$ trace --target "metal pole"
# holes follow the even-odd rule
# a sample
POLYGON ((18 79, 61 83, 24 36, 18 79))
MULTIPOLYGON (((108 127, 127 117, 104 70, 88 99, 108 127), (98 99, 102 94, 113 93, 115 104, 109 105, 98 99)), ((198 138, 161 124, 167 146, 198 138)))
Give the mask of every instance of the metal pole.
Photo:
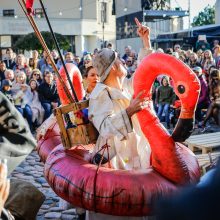
POLYGON ((40 3, 42 8, 47 22, 51 33, 57 49, 61 60, 63 66, 67 77, 69 83, 73 94, 74 96, 75 101, 78 102, 78 98, 75 91, 73 87, 73 85, 68 72, 66 66, 64 62, 63 57, 61 53, 60 48, 57 41, 56 37, 54 33, 51 25, 47 14, 43 3, 42 0, 39 0, 40 3))
POLYGON ((101 9, 102 13, 101 20, 102 18, 102 22, 103 36, 103 48, 106 46, 104 45, 105 43, 104 31, 105 27, 105 13, 104 0, 102 3, 102 8, 101 9))
POLYGON ((191 2, 192 1, 188 0, 188 9, 189 13, 188 20, 188 24, 189 28, 188 26, 189 30, 189 34, 188 34, 190 38, 191 36, 191 2))

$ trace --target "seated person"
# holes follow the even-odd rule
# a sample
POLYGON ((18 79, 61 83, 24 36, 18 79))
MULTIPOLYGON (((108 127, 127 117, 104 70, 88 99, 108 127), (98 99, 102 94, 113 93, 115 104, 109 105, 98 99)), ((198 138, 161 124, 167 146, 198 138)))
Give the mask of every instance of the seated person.
POLYGON ((18 72, 16 76, 16 82, 12 87, 12 94, 14 101, 15 106, 20 113, 26 118, 30 128, 33 133, 32 113, 32 111, 29 105, 29 101, 31 90, 30 92, 30 88, 26 83, 26 74, 23 72, 18 72))
POLYGON ((216 124, 220 126, 220 70, 213 70, 210 75, 209 80, 209 87, 210 91, 211 103, 208 109, 205 120, 204 121, 203 126, 205 126, 208 120, 212 117, 213 117, 216 123, 216 124))
POLYGON ((13 99, 11 90, 12 84, 10 80, 6 79, 5 79, 2 81, 2 85, 1 90, 4 95, 14 104, 14 100, 13 99))
POLYGON ((38 91, 39 95, 39 99, 45 111, 44 120, 48 118, 51 114, 53 109, 58 107, 59 103, 60 103, 56 85, 54 81, 54 76, 52 72, 46 72, 44 77, 45 81, 39 86, 38 91))
POLYGON ((201 67, 194 67, 193 70, 195 74, 196 74, 199 79, 201 87, 199 98, 197 105, 196 111, 195 114, 196 121, 199 125, 202 121, 202 109, 207 109, 210 103, 208 90, 208 86, 203 74, 202 71, 201 67))

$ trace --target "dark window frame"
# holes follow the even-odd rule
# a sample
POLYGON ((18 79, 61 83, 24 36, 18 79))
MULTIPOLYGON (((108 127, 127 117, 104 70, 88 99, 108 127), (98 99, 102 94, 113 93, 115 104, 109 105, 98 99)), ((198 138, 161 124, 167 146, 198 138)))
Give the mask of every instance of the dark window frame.
POLYGON ((15 10, 13 9, 3 9, 3 17, 14 17, 15 15, 15 10))

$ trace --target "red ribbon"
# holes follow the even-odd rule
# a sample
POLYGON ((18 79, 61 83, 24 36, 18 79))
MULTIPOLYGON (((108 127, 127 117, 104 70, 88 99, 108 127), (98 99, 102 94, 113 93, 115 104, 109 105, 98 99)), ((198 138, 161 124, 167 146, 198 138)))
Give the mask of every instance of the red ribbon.
POLYGON ((83 116, 84 116, 82 111, 77 111, 79 112, 74 113, 75 117, 79 118, 83 118, 83 116))
POLYGON ((33 13, 33 7, 32 9, 34 1, 35 0, 26 0, 26 8, 29 15, 32 13, 33 13))

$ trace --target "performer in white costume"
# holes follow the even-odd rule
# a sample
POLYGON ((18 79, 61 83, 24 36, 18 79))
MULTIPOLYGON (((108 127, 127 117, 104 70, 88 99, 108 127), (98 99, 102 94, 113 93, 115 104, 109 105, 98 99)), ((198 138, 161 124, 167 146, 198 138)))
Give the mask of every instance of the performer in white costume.
MULTIPOLYGON (((144 108, 146 104, 145 100, 141 98, 143 91, 135 98, 132 98, 133 92, 132 83, 134 78, 127 79, 126 76, 127 72, 122 63, 118 57, 116 52, 110 49, 104 48, 97 53, 93 61, 93 65, 97 70, 98 74, 100 77, 100 83, 98 83, 90 96, 89 111, 89 117, 100 134, 93 153, 93 163, 99 163, 101 157, 101 153, 96 153, 107 143, 109 146, 109 154, 112 164, 115 169, 123 169, 127 170, 140 169, 146 169, 150 164, 150 147, 147 140, 141 130, 139 123, 135 114, 136 113, 144 108)), ((151 53, 150 34, 149 28, 141 25, 137 19, 135 19, 138 28, 137 32, 143 41, 144 48, 140 50, 138 58, 139 62, 145 56, 151 53)), ((100 214, 101 213, 87 212, 87 219, 91 220, 96 219, 103 219, 107 220, 112 219, 145 219, 148 217, 123 217, 100 214)), ((105 157, 104 162, 106 162, 108 157, 107 150, 104 155, 105 157)))

